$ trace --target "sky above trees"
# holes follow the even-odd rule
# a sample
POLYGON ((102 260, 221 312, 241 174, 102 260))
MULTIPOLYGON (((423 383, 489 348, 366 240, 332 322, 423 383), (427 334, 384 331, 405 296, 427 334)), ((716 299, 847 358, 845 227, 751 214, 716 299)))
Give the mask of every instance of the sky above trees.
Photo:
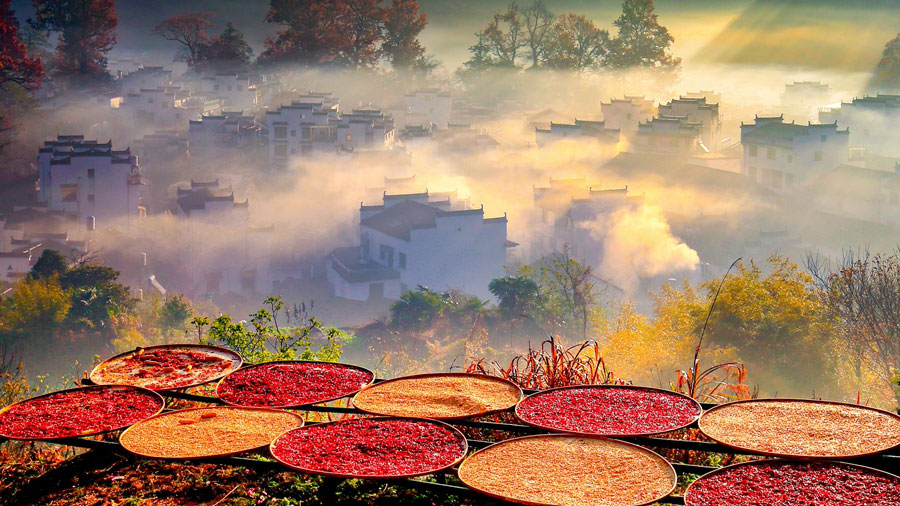
MULTIPOLYGON (((898 31, 892 22, 900 11, 900 5, 886 0, 862 1, 827 0, 820 2, 805 0, 657 0, 654 4, 662 22, 676 39, 672 51, 689 63, 694 60, 718 62, 785 63, 811 61, 817 65, 847 70, 871 70, 877 62, 885 41, 891 39, 898 31), (794 51, 771 51, 762 49, 768 37, 780 40, 789 33, 797 37, 798 49, 794 51), (837 34, 833 28, 835 21, 848 27, 837 34), (803 30, 797 31, 798 16, 806 18, 803 30), (770 21, 779 16, 781 20, 778 24, 770 21), (779 11, 778 16, 772 15, 773 8, 779 11), (847 43, 851 33, 854 44, 847 43)), ((181 12, 212 12, 215 25, 210 33, 221 33, 229 20, 243 33, 257 55, 264 50, 264 40, 275 33, 275 27, 265 21, 269 6, 268 0, 195 0, 148 2, 139 0, 118 0, 115 7, 120 26, 129 28, 118 30, 118 44, 113 53, 151 50, 162 64, 172 57, 164 40, 152 36, 149 30, 164 19, 181 12)), ((420 38, 422 44, 440 60, 447 69, 454 69, 467 59, 474 33, 483 29, 494 13, 505 8, 508 2, 504 0, 422 0, 419 4, 430 20, 420 38)), ((572 12, 593 19, 600 29, 613 30, 612 22, 621 10, 620 0, 577 1, 573 0, 552 0, 547 2, 552 12, 572 12)), ((34 15, 31 0, 13 0, 12 5, 21 21, 34 15)))

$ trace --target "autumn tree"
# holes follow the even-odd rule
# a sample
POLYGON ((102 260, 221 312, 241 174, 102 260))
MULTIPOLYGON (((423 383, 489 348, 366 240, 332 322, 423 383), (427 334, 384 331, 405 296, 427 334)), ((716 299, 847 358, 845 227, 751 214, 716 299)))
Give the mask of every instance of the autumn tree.
POLYGON ((610 43, 610 49, 608 59, 608 65, 615 68, 642 67, 675 67, 680 63, 680 59, 673 56, 670 52, 670 47, 674 40, 666 28, 659 24, 657 15, 652 0, 623 0, 622 15, 613 23, 618 29, 617 35, 610 43))
POLYGON ((33 58, 40 58, 46 70, 50 66, 53 56, 52 47, 49 41, 49 32, 36 26, 29 20, 24 24, 19 32, 21 41, 26 46, 28 55, 33 58))
POLYGON ((268 22, 284 26, 275 37, 268 38, 265 42, 265 50, 260 57, 261 61, 275 63, 296 63, 304 65, 318 65, 335 63, 351 44, 347 23, 349 11, 348 3, 342 0, 270 0, 270 7, 266 18, 268 22))
POLYGON ((346 12, 347 18, 346 23, 349 29, 349 39, 342 56, 350 68, 361 68, 372 67, 377 63, 379 56, 379 43, 381 39, 381 22, 385 12, 379 5, 379 0, 346 0, 346 12))
POLYGON ((206 29, 214 25, 211 19, 213 13, 203 12, 190 12, 172 16, 157 25, 150 32, 160 36, 165 39, 179 43, 180 47, 176 55, 176 61, 184 61, 191 67, 198 61, 202 48, 208 43, 209 39, 206 29))
POLYGON ((41 59, 28 56, 27 47, 19 38, 19 27, 18 22, 11 7, 11 0, 0 0, 0 87, 5 88, 10 85, 16 85, 30 92, 39 87, 43 74, 43 69, 41 59))
POLYGON ((14 285, 11 295, 0 299, 0 342, 7 344, 29 342, 34 346, 39 347, 51 341, 66 319, 72 304, 69 294, 60 286, 58 275, 46 279, 26 278, 14 285))
POLYGON ((113 0, 33 0, 36 10, 35 25, 58 33, 55 64, 57 73, 77 78, 93 80, 107 78, 107 54, 115 44, 117 40, 115 31, 117 23, 113 0))
POLYGON ((538 299, 540 303, 531 316, 548 324, 558 331, 566 333, 569 337, 587 339, 589 323, 598 307, 603 291, 601 284, 595 275, 592 266, 571 256, 570 247, 566 244, 563 249, 542 258, 534 264, 520 267, 515 276, 529 278, 538 286, 539 292, 538 299))
POLYGON ((528 56, 531 61, 531 68, 537 68, 545 52, 545 45, 549 38, 550 33, 556 17, 549 10, 542 0, 538 0, 521 10, 525 33, 526 44, 529 50, 528 56))
POLYGON ((545 63, 549 68, 582 72, 601 65, 608 52, 609 44, 609 36, 607 31, 599 29, 591 20, 582 15, 567 14, 560 17, 551 29, 549 41, 546 45, 544 57, 545 63))
MULTIPOLYGON (((18 97, 39 87, 44 74, 41 57, 28 56, 27 46, 19 39, 18 22, 11 7, 11 0, 0 0, 0 97, 6 114, 0 113, 0 133, 4 133, 12 129, 14 124, 12 111, 16 110, 19 102, 18 97)), ((8 143, 4 138, 0 143, 0 149, 8 143)))
POLYGON ((846 348, 852 352, 858 369, 864 362, 870 364, 883 384, 892 384, 896 402, 900 405, 900 252, 892 255, 847 252, 835 267, 810 256, 808 263, 808 268, 817 281, 820 296, 826 305, 829 314, 837 324, 846 348))
MULTIPOLYGON (((779 255, 771 255, 767 261, 767 273, 756 263, 738 263, 738 272, 728 277, 724 283, 710 318, 707 336, 709 343, 724 347, 734 347, 738 356, 747 363, 750 370, 767 374, 767 388, 771 391, 788 392, 793 394, 812 393, 813 388, 822 388, 830 383, 829 374, 833 369, 829 362, 834 343, 832 327, 813 284, 813 278, 794 263, 779 255), (798 357, 802 357, 802 363, 798 363, 798 357)), ((700 285, 710 299, 721 280, 715 279, 700 285)))
POLYGON ((392 4, 386 8, 384 18, 384 39, 382 43, 382 53, 395 71, 402 72, 429 71, 436 65, 425 56, 425 50, 418 40, 418 36, 427 24, 427 15, 419 12, 418 0, 392 0, 392 4))
POLYGON ((488 46, 495 65, 501 67, 513 68, 517 66, 517 61, 519 56, 519 50, 526 46, 523 24, 519 12, 519 6, 513 1, 508 6, 506 11, 495 14, 492 21, 488 25, 483 32, 483 37, 488 46))
POLYGON ((253 57, 253 50, 246 41, 242 32, 236 29, 231 22, 228 22, 223 32, 200 46, 196 66, 201 69, 210 68, 219 71, 230 71, 243 69, 249 66, 253 57))
POLYGON ((471 55, 469 59, 457 70, 457 74, 464 79, 473 76, 479 76, 488 71, 496 68, 489 44, 483 32, 476 33, 477 40, 475 44, 469 47, 471 55))

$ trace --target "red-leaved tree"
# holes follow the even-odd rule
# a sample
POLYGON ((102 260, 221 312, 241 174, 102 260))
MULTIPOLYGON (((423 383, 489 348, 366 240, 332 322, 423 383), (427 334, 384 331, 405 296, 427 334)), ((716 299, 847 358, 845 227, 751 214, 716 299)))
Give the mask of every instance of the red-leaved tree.
POLYGON ((378 45, 381 39, 381 22, 385 12, 379 5, 379 0, 346 0, 347 12, 346 12, 350 38, 348 47, 345 48, 344 58, 349 66, 353 68, 361 68, 370 67, 376 64, 379 58, 378 45))
POLYGON ((347 24, 349 8, 345 0, 270 0, 270 9, 265 20, 269 22, 285 26, 275 37, 271 37, 265 41, 266 50, 261 54, 261 60, 269 62, 288 62, 306 65, 318 65, 335 63, 346 50, 351 47, 351 39, 347 24))
MULTIPOLYGON (((13 111, 17 109, 15 103, 22 89, 29 92, 39 88, 44 74, 42 62, 39 57, 28 57, 26 45, 21 42, 18 33, 18 23, 11 6, 11 0, 0 0, 0 97, 4 105, 0 111, 0 134, 10 130, 13 124, 12 119, 13 111)), ((5 135, 0 140, 0 150, 8 143, 5 135)))
POLYGON ((108 77, 106 54, 110 51, 117 41, 116 33, 117 19, 114 7, 114 0, 33 0, 36 11, 35 19, 37 24, 58 34, 56 62, 57 73, 71 77, 95 79, 108 77))
POLYGON ((211 20, 213 14, 204 12, 189 12, 169 17, 152 29, 151 33, 161 36, 167 40, 178 42, 181 46, 175 60, 187 62, 188 66, 193 66, 197 60, 203 47, 210 39, 205 30, 215 24, 211 20))
POLYGON ((392 5, 386 9, 384 19, 384 40, 382 44, 382 50, 384 57, 398 73, 434 66, 427 61, 424 48, 418 40, 418 36, 427 24, 427 15, 419 12, 418 0, 392 0, 392 5))
POLYGON ((11 7, 11 0, 0 0, 0 86, 5 87, 11 83, 18 85, 27 90, 31 91, 39 87, 44 72, 41 59, 28 57, 26 47, 19 38, 18 31, 18 22, 11 7))

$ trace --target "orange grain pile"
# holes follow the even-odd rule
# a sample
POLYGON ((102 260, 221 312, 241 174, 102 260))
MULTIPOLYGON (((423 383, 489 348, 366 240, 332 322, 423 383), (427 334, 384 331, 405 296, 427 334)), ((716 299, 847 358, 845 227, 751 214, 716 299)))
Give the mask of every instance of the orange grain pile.
POLYGON ((459 477, 467 486, 493 496, 527 504, 581 506, 634 506, 652 503, 670 494, 676 484, 676 477, 672 467, 660 457, 645 449, 615 441, 594 437, 554 435, 512 439, 477 452, 463 462, 459 469, 459 477))
POLYGON ((719 407, 705 413, 698 422, 703 433, 724 444, 748 450, 778 455, 804 457, 842 457, 880 452, 900 444, 900 418, 889 413, 846 404, 836 404, 806 401, 789 401, 762 400, 749 402, 741 402, 719 407))
POLYGON ((209 407, 174 411, 162 414, 139 423, 122 433, 119 441, 125 449, 142 456, 161 458, 196 458, 226 455, 252 450, 268 445, 281 434, 289 430, 303 425, 302 416, 286 411, 254 408, 226 407, 209 407))
POLYGON ((371 413, 393 416, 442 419, 468 417, 511 408, 522 398, 522 391, 513 384, 493 377, 463 374, 444 374, 401 378, 372 385, 358 393, 353 400, 353 404, 361 410, 371 413))

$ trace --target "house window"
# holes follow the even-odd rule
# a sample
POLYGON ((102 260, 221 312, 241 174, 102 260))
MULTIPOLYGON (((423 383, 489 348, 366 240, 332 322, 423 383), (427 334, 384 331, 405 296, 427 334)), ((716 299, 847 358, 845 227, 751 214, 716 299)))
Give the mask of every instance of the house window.
POLYGON ((241 288, 243 291, 250 292, 255 290, 256 281, 256 277, 255 272, 242 272, 240 275, 241 288))
POLYGON ((406 268, 406 254, 404 253, 399 253, 398 260, 398 266, 401 270, 406 268))
POLYGON ((776 149, 774 148, 768 148, 767 153, 767 158, 770 160, 775 160, 776 156, 776 149))
POLYGON ((821 151, 815 151, 814 156, 814 161, 822 161, 823 159, 823 152, 821 151))
POLYGON ((287 127, 285 126, 275 126, 274 129, 274 135, 275 139, 286 139, 287 137, 287 127))
POLYGON ((773 170, 771 173, 772 177, 771 181, 774 188, 779 189, 783 187, 784 181, 784 176, 781 171, 773 170))
POLYGON ((227 89, 228 91, 232 91, 232 86, 228 86, 227 89))
POLYGON ((87 200, 90 202, 94 202, 95 200, 95 195, 93 194, 88 194, 87 196, 87 200))
POLYGON ((95 176, 95 170, 94 168, 91 168, 87 169, 87 176, 89 179, 93 179, 95 176))
POLYGON ((61 187, 61 198, 62 202, 77 202, 78 200, 77 187, 73 186, 68 187, 61 187))
POLYGON ((151 97, 152 98, 148 98, 147 101, 148 104, 152 104, 153 102, 153 98, 151 97))
POLYGON ((347 142, 351 142, 352 137, 351 134, 346 134, 345 141, 347 142))
POLYGON ((219 84, 215 84, 213 87, 214 91, 218 91, 220 87, 219 84))
POLYGON ((287 146, 284 144, 275 144, 274 147, 274 156, 279 157, 286 157, 287 155, 287 146))
POLYGON ((290 133, 291 137, 296 137, 296 130, 291 130, 290 133))
POLYGON ((755 145, 750 145, 749 148, 749 156, 753 157, 757 157, 758 155, 758 147, 755 145))
POLYGON ((301 138, 306 140, 310 139, 311 130, 310 127, 302 127, 301 132, 301 138))

